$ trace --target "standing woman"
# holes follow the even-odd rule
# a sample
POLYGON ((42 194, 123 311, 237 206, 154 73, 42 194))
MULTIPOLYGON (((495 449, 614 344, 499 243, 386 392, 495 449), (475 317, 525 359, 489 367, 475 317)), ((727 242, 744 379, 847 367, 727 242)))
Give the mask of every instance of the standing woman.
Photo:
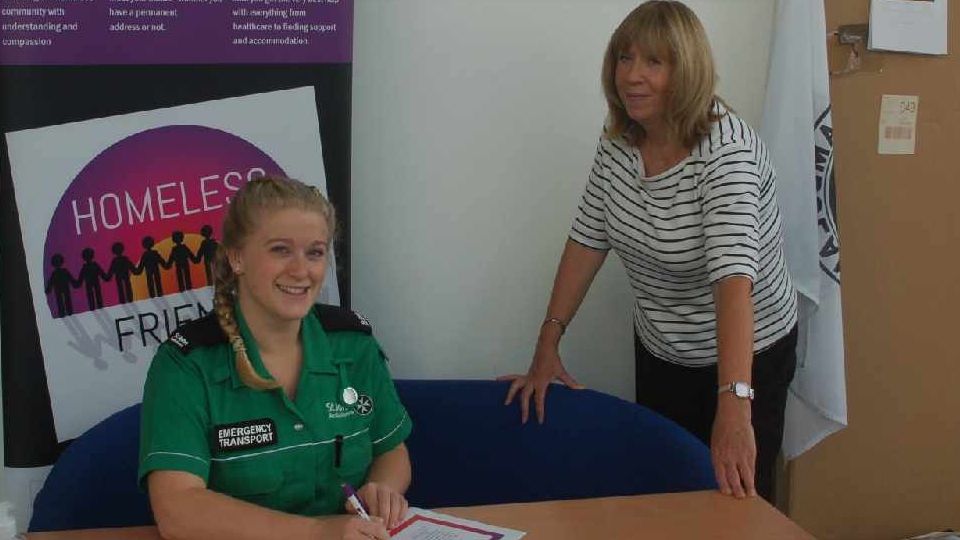
POLYGON ((139 479, 147 488, 160 535, 173 539, 317 539, 388 538, 386 527, 397 525, 408 507, 403 495, 412 477, 405 441, 412 425, 395 391, 383 355, 367 324, 349 310, 314 304, 324 279, 335 226, 334 210, 318 190, 291 179, 262 177, 247 183, 234 195, 223 223, 222 242, 215 263, 214 313, 180 327, 158 350, 148 373, 143 398, 139 479), (356 486, 374 521, 342 513, 348 510, 341 482, 356 486))
POLYGON ((603 87, 609 111, 589 179, 560 262, 546 314, 527 375, 513 375, 507 403, 519 392, 523 422, 527 420, 530 399, 534 399, 538 420, 543 421, 547 386, 554 378, 569 386, 581 386, 564 369, 558 351, 559 341, 611 248, 621 257, 633 288, 637 401, 678 422, 710 446, 716 477, 722 492, 740 497, 757 493, 772 501, 774 465, 782 440, 786 392, 794 374, 797 314, 795 289, 786 268, 782 245, 781 217, 776 200, 775 174, 766 148, 755 132, 716 97, 714 64, 705 31, 695 14, 683 3, 667 0, 644 2, 627 16, 611 37, 603 62, 603 87))

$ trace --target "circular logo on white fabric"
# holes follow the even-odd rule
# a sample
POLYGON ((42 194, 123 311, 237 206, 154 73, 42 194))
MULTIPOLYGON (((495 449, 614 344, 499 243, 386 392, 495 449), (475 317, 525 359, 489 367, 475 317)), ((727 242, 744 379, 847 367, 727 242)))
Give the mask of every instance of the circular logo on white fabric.
POLYGON ((839 255, 840 241, 837 223, 837 209, 834 170, 834 152, 831 108, 827 107, 816 121, 814 131, 816 184, 818 219, 820 243, 820 265, 823 272, 836 282, 840 283, 840 262, 839 255))
POLYGON ((374 407, 372 398, 366 395, 361 394, 355 407, 355 410, 359 415, 364 416, 368 415, 372 412, 374 407))

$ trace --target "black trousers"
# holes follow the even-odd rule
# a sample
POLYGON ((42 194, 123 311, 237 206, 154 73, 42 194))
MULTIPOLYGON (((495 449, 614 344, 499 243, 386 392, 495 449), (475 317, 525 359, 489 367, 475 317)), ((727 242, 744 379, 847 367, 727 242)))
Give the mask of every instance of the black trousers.
MULTIPOLYGON (((636 396, 637 402, 671 419, 692 433, 709 446, 717 405, 718 372, 716 364, 703 367, 688 367, 667 362, 656 357, 645 348, 635 335, 636 367, 636 396)), ((752 371, 752 385, 755 390, 755 398, 752 404, 752 420, 757 446, 757 457, 755 483, 758 494, 773 504, 775 465, 782 444, 785 407, 788 388, 793 378, 796 367, 797 326, 788 334, 766 349, 754 355, 752 371)))

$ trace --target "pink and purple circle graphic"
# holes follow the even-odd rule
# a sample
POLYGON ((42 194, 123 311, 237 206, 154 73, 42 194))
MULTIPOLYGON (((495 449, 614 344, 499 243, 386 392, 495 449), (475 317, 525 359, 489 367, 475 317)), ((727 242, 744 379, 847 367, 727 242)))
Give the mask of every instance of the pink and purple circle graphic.
POLYGON ((212 285, 210 270, 225 209, 233 193, 249 180, 264 175, 286 175, 276 162, 262 150, 242 138, 218 129, 195 125, 173 125, 151 129, 128 136, 99 153, 76 176, 61 197, 48 229, 44 249, 44 284, 51 315, 56 318, 212 285))

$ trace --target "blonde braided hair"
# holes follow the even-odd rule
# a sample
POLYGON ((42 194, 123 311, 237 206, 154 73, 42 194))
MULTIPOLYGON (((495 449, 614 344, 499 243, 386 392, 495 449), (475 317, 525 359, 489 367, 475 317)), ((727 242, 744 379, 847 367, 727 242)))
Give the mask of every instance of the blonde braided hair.
POLYGON ((265 176, 250 181, 238 190, 229 204, 222 226, 222 240, 218 248, 213 265, 214 285, 213 306, 219 325, 227 337, 234 352, 235 368, 242 382, 248 387, 259 390, 266 390, 280 387, 277 382, 260 376, 253 367, 239 330, 235 315, 236 293, 239 278, 229 261, 228 249, 240 249, 255 228, 263 213, 292 208, 318 212, 327 222, 331 240, 335 237, 336 223, 334 208, 318 189, 293 179, 275 176, 265 176))

